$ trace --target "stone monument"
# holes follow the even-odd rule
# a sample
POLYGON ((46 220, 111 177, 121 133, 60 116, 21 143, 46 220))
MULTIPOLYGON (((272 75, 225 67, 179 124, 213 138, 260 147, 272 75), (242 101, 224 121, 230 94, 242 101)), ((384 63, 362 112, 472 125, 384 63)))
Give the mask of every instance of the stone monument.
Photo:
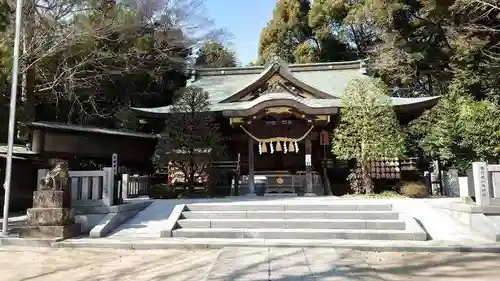
POLYGON ((71 192, 69 186, 69 174, 67 161, 61 160, 54 160, 54 168, 47 173, 39 182, 38 187, 33 196, 33 208, 27 210, 27 226, 21 229, 19 233, 21 237, 54 237, 68 238, 76 236, 80 234, 80 225, 75 223, 74 218, 74 214, 71 207, 71 192))

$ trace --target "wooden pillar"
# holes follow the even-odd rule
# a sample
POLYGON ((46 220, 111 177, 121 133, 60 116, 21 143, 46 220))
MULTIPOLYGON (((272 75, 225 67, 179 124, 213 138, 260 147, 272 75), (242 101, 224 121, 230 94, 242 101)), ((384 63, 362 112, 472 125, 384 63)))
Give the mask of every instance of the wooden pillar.
POLYGON ((305 192, 304 196, 316 196, 316 195, 313 190, 312 175, 312 152, 312 146, 310 136, 307 136, 305 140, 306 169, 305 182, 305 192))
POLYGON ((248 185, 249 191, 247 195, 251 196, 255 195, 255 191, 254 172, 254 163, 255 159, 254 154, 254 142, 253 138, 249 137, 248 140, 248 185))

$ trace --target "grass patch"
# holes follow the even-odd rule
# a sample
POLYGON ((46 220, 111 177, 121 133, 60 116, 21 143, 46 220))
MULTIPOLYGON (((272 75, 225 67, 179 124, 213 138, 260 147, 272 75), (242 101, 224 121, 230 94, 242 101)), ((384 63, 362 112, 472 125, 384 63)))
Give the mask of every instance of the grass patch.
POLYGON ((344 198, 407 198, 409 197, 405 196, 393 191, 384 191, 384 192, 377 194, 348 194, 341 196, 344 198))

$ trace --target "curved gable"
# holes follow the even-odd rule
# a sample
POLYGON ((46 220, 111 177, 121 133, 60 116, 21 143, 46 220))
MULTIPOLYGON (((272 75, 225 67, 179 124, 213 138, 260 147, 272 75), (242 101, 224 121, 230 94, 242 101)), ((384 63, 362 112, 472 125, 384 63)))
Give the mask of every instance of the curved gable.
POLYGON ((308 98, 325 99, 335 99, 337 98, 315 88, 299 80, 291 73, 287 67, 280 63, 275 62, 268 67, 251 83, 220 102, 221 103, 226 103, 251 100, 252 96, 264 94, 268 91, 273 91, 272 87, 276 87, 278 91, 285 90, 289 92, 295 92, 296 95, 304 98, 304 93, 308 98), (266 85, 267 84, 268 89, 258 94, 252 93, 255 91, 266 85), (300 91, 295 91, 297 89, 300 91))

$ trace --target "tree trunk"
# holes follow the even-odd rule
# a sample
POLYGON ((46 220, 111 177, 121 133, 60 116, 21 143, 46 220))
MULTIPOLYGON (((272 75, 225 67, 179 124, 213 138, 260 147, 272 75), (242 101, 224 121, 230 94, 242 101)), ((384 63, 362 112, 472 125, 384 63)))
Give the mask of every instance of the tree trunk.
POLYGON ((195 171, 194 162, 191 158, 190 162, 189 166, 190 166, 189 172, 188 185, 188 195, 192 195, 194 192, 194 185, 195 171))
POLYGON ((363 183, 366 194, 373 194, 374 192, 374 185, 369 172, 369 162, 368 164, 365 160, 362 164, 361 168, 362 178, 362 183, 363 183))
POLYGON ((194 191, 194 181, 193 177, 190 176, 188 181, 187 184, 188 195, 190 196, 193 195, 194 191))

